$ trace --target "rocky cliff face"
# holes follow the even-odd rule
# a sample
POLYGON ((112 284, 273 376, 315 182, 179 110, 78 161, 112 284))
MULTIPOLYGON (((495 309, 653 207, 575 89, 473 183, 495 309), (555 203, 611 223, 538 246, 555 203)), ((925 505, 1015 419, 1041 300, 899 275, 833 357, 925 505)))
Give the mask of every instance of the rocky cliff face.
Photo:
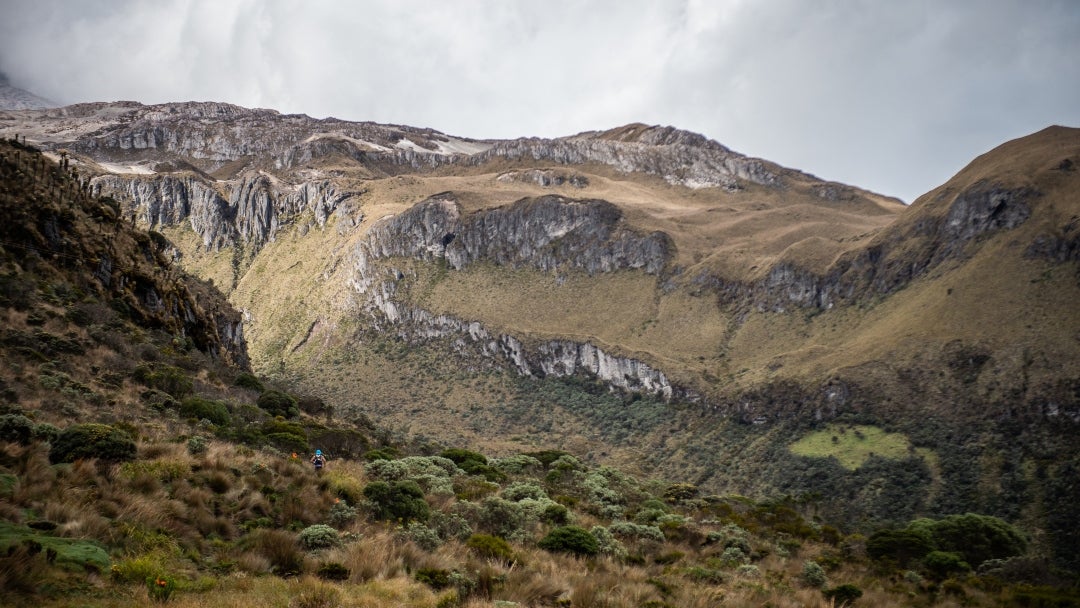
POLYGON ((656 232, 643 236, 621 225, 621 212, 608 202, 593 200, 579 201, 553 196, 522 200, 510 206, 464 215, 453 195, 445 192, 417 205, 402 214, 385 219, 372 227, 354 253, 355 274, 352 283, 375 323, 411 342, 450 338, 458 355, 509 367, 526 376, 566 376, 587 372, 621 390, 648 392, 669 400, 674 395, 696 400, 698 394, 673 386, 662 372, 634 358, 614 356, 589 343, 558 340, 527 346, 510 334, 494 335, 479 323, 431 313, 402 302, 397 286, 408 276, 385 262, 402 257, 430 261, 442 260, 456 271, 479 261, 515 267, 526 266, 545 271, 580 269, 591 274, 637 268, 656 275, 666 266, 672 247, 669 236, 656 232))
MULTIPOLYGON (((866 247, 841 256, 824 274, 815 274, 800 267, 796 261, 783 260, 770 267, 759 280, 750 282, 728 281, 718 276, 702 275, 693 279, 698 285, 715 290, 722 305, 743 309, 768 310, 780 312, 793 308, 829 309, 838 304, 851 304, 894 292, 948 260, 962 257, 969 242, 997 232, 1014 229, 1024 223, 1031 215, 1031 204, 1040 194, 1029 188, 1008 188, 984 182, 978 182, 959 192, 942 191, 928 209, 878 236, 866 247)), ((1069 245, 1046 238, 1028 246, 1033 255, 1060 256, 1059 251, 1069 252, 1069 245)))
POLYGON ((622 223, 622 214, 616 206, 602 200, 574 200, 553 196, 522 200, 509 206, 478 212, 463 217, 460 206, 450 192, 431 198, 398 215, 378 223, 368 232, 367 247, 375 258, 399 256, 428 260, 444 259, 452 268, 459 269, 481 260, 514 267, 528 266, 545 271, 580 269, 591 274, 626 269, 640 269, 652 274, 660 273, 670 258, 674 245, 670 238, 662 232, 640 234, 622 223))
POLYGON ((216 250, 238 243, 251 243, 257 248, 264 243, 273 240, 282 224, 291 223, 306 212, 312 212, 315 224, 321 228, 333 214, 339 213, 339 228, 346 229, 358 225, 362 217, 353 201, 360 193, 340 188, 330 180, 309 181, 291 188, 264 174, 252 174, 228 182, 212 181, 194 174, 166 174, 153 176, 107 175, 91 179, 92 190, 95 195, 112 197, 123 203, 125 216, 136 218, 151 228, 162 226, 176 226, 188 222, 207 250, 216 250))
POLYGON ((661 177, 672 184, 695 188, 722 187, 730 191, 739 190, 745 182, 777 187, 782 184, 781 169, 763 161, 742 156, 703 136, 669 127, 650 127, 643 125, 630 125, 610 131, 586 133, 570 137, 551 140, 533 138, 496 142, 490 149, 467 158, 467 163, 477 165, 498 158, 570 165, 594 163, 608 165, 623 173, 640 172, 661 177))

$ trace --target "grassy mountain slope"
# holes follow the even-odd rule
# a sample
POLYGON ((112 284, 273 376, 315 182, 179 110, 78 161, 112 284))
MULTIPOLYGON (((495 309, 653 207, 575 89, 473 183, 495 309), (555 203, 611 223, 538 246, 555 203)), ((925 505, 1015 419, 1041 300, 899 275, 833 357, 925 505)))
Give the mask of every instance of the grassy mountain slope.
MULTIPOLYGON (((288 231, 259 251, 229 297, 252 316, 250 337, 257 368, 288 378, 344 408, 373 414, 422 436, 477 445, 502 453, 552 444, 599 460, 691 479, 715 490, 749 493, 838 491, 834 515, 851 523, 900 520, 918 513, 946 513, 959 508, 985 510, 1052 529, 1050 543, 1069 556, 1071 513, 1061 487, 1076 456, 1067 439, 1075 422, 1078 343, 1075 196, 1076 129, 1053 128, 1001 147, 976 160, 955 178, 905 209, 871 197, 831 201, 795 185, 780 191, 752 184, 740 191, 692 190, 653 177, 589 164, 572 168, 589 186, 546 186, 504 178, 536 167, 522 161, 364 181, 359 228, 288 231), (569 198, 595 197, 616 202, 627 225, 643 232, 662 229, 675 242, 672 263, 662 276, 631 269, 592 275, 573 269, 554 272, 482 262, 459 269, 398 257, 386 263, 406 277, 397 283, 400 302, 472 322, 532 344, 558 338, 582 342, 659 367, 674 383, 695 388, 708 404, 659 405, 592 394, 590 386, 564 380, 524 381, 479 359, 454 354, 453 338, 403 339, 394 328, 374 330, 356 308, 351 254, 380 220, 444 190, 453 192, 465 215, 553 192, 569 198), (846 472, 822 460, 799 459, 786 447, 829 420, 871 424, 905 434, 914 450, 909 458, 887 458, 871 469, 846 472), (815 289, 832 296, 829 308, 788 296, 815 289)), ((229 282, 228 254, 191 251, 188 266, 229 282)), ((188 234, 183 228, 167 232, 179 242, 188 234)))
POLYGON ((854 528, 970 509, 992 513, 1046 532, 1041 543, 1063 563, 1077 564, 1075 490, 1068 481, 1078 462, 1070 438, 1078 418, 1077 263, 1077 129, 1052 128, 992 150, 912 206, 739 155, 694 134, 642 125, 557 139, 471 142, 424 130, 311 119, 213 104, 101 105, 10 115, 10 125, 57 148, 70 147, 81 169, 122 202, 124 215, 153 226, 178 245, 184 267, 222 287, 243 313, 254 369, 323 397, 340 412, 366 413, 424 440, 475 445, 498 455, 543 447, 565 448, 591 461, 693 481, 712 492, 823 496, 822 512, 854 528), (618 369, 663 376, 677 399, 667 404, 646 390, 611 393, 588 372, 559 377, 568 349, 598 348, 618 369), (608 252, 608 233, 631 239, 663 232, 663 268, 653 272, 631 261, 603 272, 585 269, 608 252), (793 452, 800 439, 869 426, 865 437, 897 437, 854 469, 844 467, 846 443, 837 434, 836 451, 793 452), (489 221, 507 230, 491 234, 492 249, 472 259, 467 238, 489 221), (571 228, 574 208, 611 203, 595 223, 571 228), (340 198, 305 199, 312 184, 340 198), (530 254, 516 257, 538 232, 548 232, 530 254), (546 216, 517 213, 522 209, 552 209, 546 216))
MULTIPOLYGON (((999 520, 970 515, 919 521, 901 531, 846 535, 822 518, 823 502, 811 496, 762 501, 707 493, 693 484, 664 482, 585 463, 568 453, 544 449, 509 455, 498 459, 417 439, 408 445, 393 441, 391 433, 310 397, 296 398, 245 372, 244 342, 227 325, 238 317, 216 290, 172 266, 169 242, 117 220, 110 200, 89 196, 74 175, 29 147, 0 141, 0 213, 4 213, 0 313, 3 404, 0 413, 0 585, 2 606, 142 606, 150 602, 204 608, 257 603, 303 608, 327 606, 693 606, 730 605, 827 606, 854 601, 877 606, 1078 603, 1069 574, 1048 569, 1048 549, 999 520), (316 445, 333 457, 321 474, 302 461, 316 445)), ((669 418, 673 406, 646 398, 624 399, 585 377, 558 383, 512 378, 496 369, 464 373, 434 349, 412 348, 360 332, 374 373, 395 361, 397 374, 421 391, 471 388, 479 393, 500 390, 518 416, 530 417, 547 402, 558 408, 553 424, 614 413, 618 422, 601 432, 612 445, 635 419, 625 412, 669 418)), ((887 458, 907 458, 904 437, 867 426, 828 425, 822 432, 844 435, 843 442, 818 438, 798 447, 802 454, 837 456, 849 470, 875 466, 873 449, 887 458)), ((675 409, 675 419, 701 418, 700 407, 675 409)), ((339 355, 360 358, 365 351, 339 350, 339 355)), ((336 351, 323 342, 324 357, 336 351)))

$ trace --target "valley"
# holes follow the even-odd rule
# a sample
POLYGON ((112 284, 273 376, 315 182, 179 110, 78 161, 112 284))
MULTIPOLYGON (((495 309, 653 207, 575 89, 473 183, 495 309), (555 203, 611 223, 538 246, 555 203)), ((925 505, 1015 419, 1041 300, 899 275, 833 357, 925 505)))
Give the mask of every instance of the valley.
POLYGON ((1076 530, 1079 494, 1072 480, 1080 459, 1073 437, 1080 418, 1080 231, 1080 130, 1056 126, 995 148, 911 204, 740 155, 709 139, 672 128, 635 125, 553 139, 478 141, 410 127, 326 120, 219 104, 184 103, 149 106, 128 102, 0 112, 0 137, 28 136, 52 160, 70 164, 82 193, 117 205, 119 221, 162 238, 158 256, 223 293, 237 313, 251 370, 267 381, 318 400, 339 421, 383 432, 383 443, 431 452, 466 446, 498 459, 547 450, 564 451, 588 467, 616 467, 633 475, 691 484, 708 496, 785 497, 852 534, 969 512, 995 516, 1030 531, 1038 550, 1062 568, 1080 568, 1076 530))

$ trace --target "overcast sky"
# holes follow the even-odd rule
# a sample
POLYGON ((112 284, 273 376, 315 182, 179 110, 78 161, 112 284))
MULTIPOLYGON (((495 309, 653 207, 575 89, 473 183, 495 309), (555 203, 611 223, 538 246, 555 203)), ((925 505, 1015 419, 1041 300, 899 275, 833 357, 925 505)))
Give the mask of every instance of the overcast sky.
POLYGON ((637 122, 671 125, 705 134, 738 152, 910 200, 943 182, 977 155, 1003 142, 1056 123, 1080 127, 1080 0, 691 0, 687 1, 437 0, 0 0, 0 68, 14 84, 60 103, 130 99, 148 103, 212 99, 315 116, 407 124, 475 138, 553 137, 637 122))

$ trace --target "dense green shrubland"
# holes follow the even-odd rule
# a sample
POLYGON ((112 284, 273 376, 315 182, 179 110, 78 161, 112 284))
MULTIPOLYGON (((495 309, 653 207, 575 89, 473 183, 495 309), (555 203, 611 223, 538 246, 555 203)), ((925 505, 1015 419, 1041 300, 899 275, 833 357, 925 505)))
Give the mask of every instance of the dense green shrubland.
MULTIPOLYGON (((193 454, 167 437, 140 440, 137 458, 119 465, 95 458, 66 465, 49 465, 37 440, 6 444, 2 461, 17 483, 0 493, 0 507, 16 523, 4 535, 13 555, 37 565, 19 575, 39 582, 73 577, 24 548, 23 541, 91 542, 107 550, 112 584, 137 597, 146 580, 171 580, 170 602, 217 606, 205 592, 216 588, 223 602, 235 589, 227 573, 261 576, 311 575, 352 596, 375 581, 428 589, 423 605, 487 605, 498 600, 527 604, 539 584, 555 602, 602 591, 608 585, 640 585, 638 594, 610 605, 692 605, 721 592, 739 606, 769 596, 773 602, 862 603, 872 593, 874 605, 906 605, 912 597, 931 603, 943 593, 962 593, 970 605, 996 605, 1000 598, 1036 597, 1051 592, 1042 575, 1024 573, 1027 543, 1014 528, 995 518, 970 514, 912 521, 904 528, 877 531, 868 538, 844 535, 809 516, 810 505, 784 500, 757 502, 740 497, 702 496, 692 484, 656 484, 607 467, 590 467, 565 453, 545 460, 532 456, 485 460, 483 467, 513 461, 503 482, 489 482, 482 467, 471 473, 446 456, 407 456, 389 460, 336 459, 318 476, 302 458, 211 441, 207 449, 193 454), (618 579, 567 574, 579 568, 584 572, 618 571, 618 579), (99 499, 90 503, 73 499, 92 487, 99 499), (566 560, 586 560, 579 566, 567 566, 566 560), (475 483, 491 487, 477 495, 475 483), (548 568, 564 572, 552 579, 548 568)), ((16 592, 41 602, 63 601, 64 593, 22 580, 0 568, 16 592)), ((302 433, 302 420, 273 423, 302 433)))

